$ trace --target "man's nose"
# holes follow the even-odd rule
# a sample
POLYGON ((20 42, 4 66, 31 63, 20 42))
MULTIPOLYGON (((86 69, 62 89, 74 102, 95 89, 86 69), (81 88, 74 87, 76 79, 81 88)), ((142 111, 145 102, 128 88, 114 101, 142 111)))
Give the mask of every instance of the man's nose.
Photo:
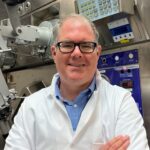
POLYGON ((74 50, 71 55, 75 57, 81 57, 83 55, 81 51, 80 50, 79 46, 77 44, 74 49, 74 50))

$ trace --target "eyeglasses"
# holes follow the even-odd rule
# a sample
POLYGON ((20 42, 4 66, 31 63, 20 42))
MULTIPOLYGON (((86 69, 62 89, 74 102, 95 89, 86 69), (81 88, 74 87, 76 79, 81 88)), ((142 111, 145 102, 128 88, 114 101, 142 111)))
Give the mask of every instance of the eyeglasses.
POLYGON ((61 41, 63 42, 59 42, 55 45, 59 48, 60 52, 65 53, 69 53, 73 52, 76 46, 78 46, 81 52, 84 53, 90 53, 94 52, 95 49, 97 45, 95 42, 83 42, 77 43, 71 42, 61 41))

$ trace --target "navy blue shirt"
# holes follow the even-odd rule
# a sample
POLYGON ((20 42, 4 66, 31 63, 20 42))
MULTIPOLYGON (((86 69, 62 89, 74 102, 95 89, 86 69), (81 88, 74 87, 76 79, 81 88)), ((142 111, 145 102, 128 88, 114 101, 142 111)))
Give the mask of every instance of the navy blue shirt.
POLYGON ((96 81, 95 76, 89 87, 80 93, 74 100, 70 100, 64 99, 61 95, 59 87, 60 78, 58 77, 57 81, 56 79, 55 88, 55 95, 57 99, 62 101, 63 102, 68 114, 69 118, 70 118, 73 130, 74 131, 76 130, 78 123, 80 119, 81 114, 83 110, 89 99, 94 91, 96 87, 96 81))

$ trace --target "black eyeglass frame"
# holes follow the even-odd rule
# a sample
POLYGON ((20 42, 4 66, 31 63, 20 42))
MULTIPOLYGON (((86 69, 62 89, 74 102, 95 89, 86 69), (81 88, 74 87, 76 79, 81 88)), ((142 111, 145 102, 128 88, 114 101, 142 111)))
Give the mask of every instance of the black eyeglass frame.
POLYGON ((56 42, 56 47, 58 47, 60 52, 65 53, 72 53, 74 50, 76 46, 78 46, 82 54, 83 53, 93 53, 96 47, 97 47, 97 44, 98 43, 89 41, 85 42, 79 42, 77 43, 73 42, 69 41, 71 42, 67 41, 61 41, 57 43, 56 42), (61 44, 64 43, 70 43, 74 44, 74 46, 72 50, 68 52, 65 52, 61 50, 61 44), (82 51, 81 46, 80 48, 81 44, 87 44, 85 43, 93 44, 93 48, 90 49, 93 51, 87 52, 89 51, 85 52, 87 51, 82 51))

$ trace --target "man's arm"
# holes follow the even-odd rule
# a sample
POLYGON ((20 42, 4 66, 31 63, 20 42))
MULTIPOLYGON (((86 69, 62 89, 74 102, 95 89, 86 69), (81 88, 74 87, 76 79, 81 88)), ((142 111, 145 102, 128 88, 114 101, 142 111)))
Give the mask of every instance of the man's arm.
POLYGON ((126 94, 120 106, 120 107, 116 124, 116 128, 115 133, 117 135, 128 135, 130 138, 130 144, 128 148, 128 150, 149 150, 148 141, 147 142, 146 132, 143 123, 143 119, 134 100, 130 94, 126 94))
MULTIPOLYGON (((111 106, 111 107, 106 108, 110 110, 109 113, 112 113, 107 116, 111 125, 111 121, 112 123, 113 128, 109 128, 106 126, 108 129, 108 132, 110 136, 105 139, 106 143, 105 142, 106 146, 113 138, 119 136, 119 135, 124 136, 126 135, 130 137, 130 143, 128 146, 127 150, 149 150, 149 148, 146 133, 143 123, 143 119, 133 98, 132 97, 130 92, 124 92, 124 90, 121 91, 124 93, 125 94, 122 95, 117 95, 118 89, 117 87, 117 91, 116 89, 111 96, 113 97, 114 95, 115 99, 115 102, 111 103, 113 101, 110 101, 110 105, 108 103, 107 106, 111 106)), ((115 144, 115 139, 114 142, 115 144)))
POLYGON ((24 101, 19 110, 19 111, 14 120, 14 124, 11 129, 9 133, 9 135, 6 140, 6 144, 5 145, 4 150, 29 150, 33 149, 33 129, 32 129, 34 125, 33 124, 34 120, 33 116, 29 110, 26 108, 29 106, 26 106, 26 100, 24 100, 24 101))
MULTIPOLYGON (((117 101, 113 104, 115 104, 114 107, 116 109, 112 110, 115 112, 115 122, 114 131, 112 131, 114 135, 114 137, 117 137, 119 135, 126 135, 130 137, 130 143, 127 149, 130 150, 149 150, 148 141, 147 142, 146 132, 143 123, 143 119, 133 98, 131 95, 132 94, 128 92, 122 97, 120 97, 121 99, 116 99, 117 101)), ((113 92, 116 94, 118 93, 113 92)), ((119 96, 117 97, 119 98, 119 96)))

